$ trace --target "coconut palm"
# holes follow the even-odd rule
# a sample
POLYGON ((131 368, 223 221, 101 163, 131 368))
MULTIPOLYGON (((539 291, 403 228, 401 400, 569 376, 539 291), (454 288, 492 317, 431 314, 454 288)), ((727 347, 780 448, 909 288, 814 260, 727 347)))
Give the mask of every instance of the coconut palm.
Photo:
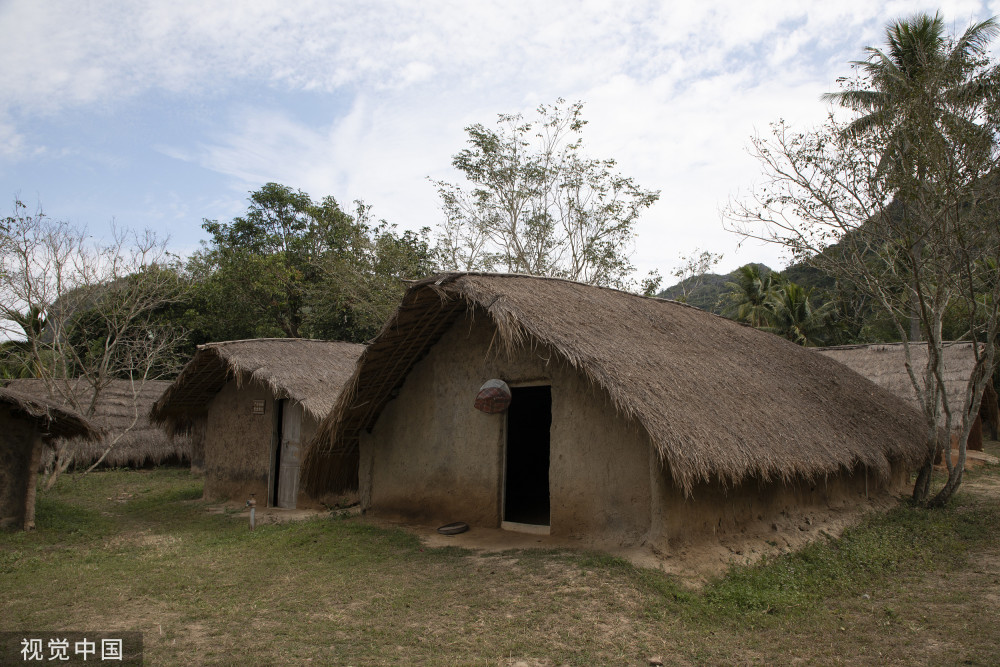
POLYGON ((771 300, 772 324, 764 329, 782 336, 802 346, 813 347, 826 344, 832 332, 832 320, 835 313, 836 304, 831 301, 817 307, 813 305, 813 293, 815 288, 806 288, 791 282, 785 282, 773 294, 771 300))
POLYGON ((852 137, 883 131, 887 138, 879 163, 880 171, 894 177, 921 176, 919 160, 915 156, 917 146, 979 143, 985 148, 991 140, 987 132, 956 110, 974 105, 994 93, 991 86, 972 74, 990 42, 1000 30, 995 17, 973 24, 955 41, 948 40, 944 33, 944 21, 940 15, 922 13, 893 23, 886 28, 887 51, 868 46, 868 60, 854 62, 871 89, 850 87, 840 92, 824 94, 821 98, 862 113, 845 128, 852 137))
POLYGON ((720 301, 725 305, 724 314, 741 322, 745 322, 756 328, 770 327, 773 323, 773 297, 777 285, 772 273, 760 265, 748 264, 735 270, 735 280, 724 284, 730 291, 722 295, 720 301))

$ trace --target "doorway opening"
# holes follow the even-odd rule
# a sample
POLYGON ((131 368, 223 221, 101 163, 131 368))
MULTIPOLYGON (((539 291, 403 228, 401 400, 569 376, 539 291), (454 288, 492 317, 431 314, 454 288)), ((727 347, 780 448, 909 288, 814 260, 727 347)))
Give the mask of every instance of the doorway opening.
POLYGON ((278 487, 280 472, 282 433, 282 418, 285 399, 281 399, 274 402, 274 426, 272 438, 271 471, 267 506, 276 508, 278 499, 278 487))
POLYGON ((546 532, 550 524, 550 504, 549 481, 551 409, 551 386, 511 387, 512 398, 507 413, 507 427, 503 513, 503 528, 527 529, 532 532, 546 532))

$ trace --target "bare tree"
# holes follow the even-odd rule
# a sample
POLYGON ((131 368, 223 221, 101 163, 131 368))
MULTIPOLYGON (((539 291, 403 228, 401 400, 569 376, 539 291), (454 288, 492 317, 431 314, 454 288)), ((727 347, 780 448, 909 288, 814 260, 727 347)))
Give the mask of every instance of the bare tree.
MULTIPOLYGON (((139 234, 113 226, 109 242, 94 241, 85 230, 47 217, 39 208, 32 215, 21 201, 15 200, 13 214, 2 221, 7 233, 0 270, 0 328, 7 339, 20 340, 25 365, 44 385, 48 394, 86 416, 92 416, 103 391, 115 380, 127 380, 131 386, 133 419, 129 427, 111 437, 96 466, 139 419, 139 394, 145 382, 173 371, 179 362, 175 355, 184 334, 160 323, 157 313, 180 299, 183 285, 163 242, 150 232, 139 234)), ((70 465, 73 453, 64 442, 57 454, 55 466, 47 487, 70 465)))
POLYGON ((695 291, 702 285, 705 275, 723 259, 723 255, 704 251, 699 252, 697 247, 689 254, 678 254, 681 264, 674 268, 672 275, 678 279, 678 284, 682 293, 678 301, 687 302, 690 294, 695 291))
POLYGON ((750 237, 780 243, 838 279, 854 286, 890 315, 904 346, 907 370, 922 407, 927 426, 927 456, 914 489, 915 500, 928 502, 933 460, 938 452, 950 449, 950 434, 957 424, 958 456, 956 464, 946 455, 949 479, 930 502, 937 505, 946 502, 960 485, 965 462, 967 440, 985 387, 996 367, 995 349, 1000 319, 1000 199, 997 179, 1000 173, 995 146, 985 156, 971 157, 959 146, 926 147, 924 178, 904 184, 887 180, 878 165, 877 137, 851 137, 834 120, 823 130, 796 134, 782 124, 775 125, 771 137, 753 139, 751 151, 763 166, 767 181, 752 197, 731 203, 727 218, 735 230, 750 237), (974 341, 975 364, 961 405, 952 405, 944 388, 943 323, 947 309, 955 307, 966 316, 965 340, 974 341), (928 351, 927 366, 919 369, 912 364, 910 317, 915 310, 928 351))

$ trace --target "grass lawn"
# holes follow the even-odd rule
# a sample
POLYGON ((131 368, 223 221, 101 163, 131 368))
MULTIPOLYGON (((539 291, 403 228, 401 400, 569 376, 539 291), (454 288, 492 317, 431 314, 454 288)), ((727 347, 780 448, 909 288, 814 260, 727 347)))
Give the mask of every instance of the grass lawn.
POLYGON ((526 665, 646 665, 656 655, 667 665, 883 664, 894 665, 1000 665, 1000 646, 996 639, 1000 582, 1000 466, 967 472, 965 488, 948 509, 929 511, 902 507, 886 515, 872 517, 843 536, 754 566, 734 568, 724 577, 694 591, 666 575, 599 554, 563 551, 481 554, 453 548, 429 549, 405 532, 372 527, 359 520, 328 516, 297 523, 263 525, 251 533, 244 518, 207 513, 199 480, 183 470, 111 471, 65 479, 38 500, 37 532, 0 532, 0 630, 143 631, 147 664, 526 665))

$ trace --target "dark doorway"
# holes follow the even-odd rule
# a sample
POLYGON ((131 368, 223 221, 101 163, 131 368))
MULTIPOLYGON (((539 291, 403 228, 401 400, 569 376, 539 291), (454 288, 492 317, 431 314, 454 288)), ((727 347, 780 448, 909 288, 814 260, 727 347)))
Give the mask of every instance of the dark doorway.
POLYGON ((551 386, 512 387, 512 400, 507 412, 507 441, 503 521, 548 526, 550 522, 549 470, 550 460, 551 392, 551 386))
POLYGON ((276 507, 278 502, 278 493, 280 470, 282 435, 282 419, 285 399, 274 401, 274 428, 272 438, 272 449, 271 472, 268 505, 270 507, 276 507))

